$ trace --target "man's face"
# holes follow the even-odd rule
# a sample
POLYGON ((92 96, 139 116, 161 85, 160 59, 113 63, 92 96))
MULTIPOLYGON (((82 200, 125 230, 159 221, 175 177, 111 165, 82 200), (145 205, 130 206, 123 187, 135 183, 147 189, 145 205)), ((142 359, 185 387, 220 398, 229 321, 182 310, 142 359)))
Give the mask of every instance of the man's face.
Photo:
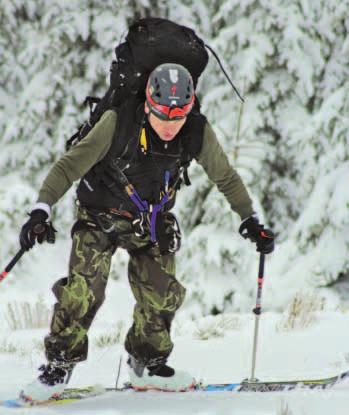
POLYGON ((182 119, 178 120, 171 120, 169 121, 160 119, 151 113, 147 105, 145 103, 145 113, 149 115, 148 119, 151 126, 158 135, 162 141, 172 141, 176 136, 185 123, 186 121, 186 117, 182 119))

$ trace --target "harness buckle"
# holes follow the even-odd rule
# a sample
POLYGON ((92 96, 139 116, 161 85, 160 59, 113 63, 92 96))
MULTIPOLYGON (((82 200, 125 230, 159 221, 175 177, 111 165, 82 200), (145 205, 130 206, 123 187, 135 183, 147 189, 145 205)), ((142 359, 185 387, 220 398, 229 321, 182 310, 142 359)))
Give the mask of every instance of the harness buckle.
POLYGON ((140 212, 139 216, 134 220, 132 222, 133 229, 136 236, 141 238, 141 240, 145 238, 147 234, 147 230, 146 229, 148 225, 148 218, 146 213, 144 212, 140 212))
POLYGON ((169 227, 169 231, 168 235, 169 239, 169 243, 168 252, 173 253, 174 253, 180 250, 181 246, 182 234, 179 225, 179 223, 176 217, 173 213, 169 212, 167 212, 166 219, 166 221, 169 227))

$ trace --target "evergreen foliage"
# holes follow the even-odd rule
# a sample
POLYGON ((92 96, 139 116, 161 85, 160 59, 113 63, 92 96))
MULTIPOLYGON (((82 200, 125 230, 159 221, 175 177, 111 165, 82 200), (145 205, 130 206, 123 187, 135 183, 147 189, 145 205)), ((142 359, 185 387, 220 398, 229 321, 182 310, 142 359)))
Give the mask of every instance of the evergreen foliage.
MULTIPOLYGON (((7 240, 0 247, 1 263, 16 250, 17 233, 37 195, 39 187, 53 162, 63 153, 65 141, 88 114, 82 103, 86 95, 102 95, 107 86, 109 65, 113 57, 113 50, 134 18, 152 15, 169 18, 192 27, 217 51, 245 100, 244 106, 236 97, 213 58, 199 84, 199 94, 204 112, 212 124, 232 164, 238 169, 253 197, 257 213, 278 235, 279 246, 267 264, 272 281, 267 302, 279 307, 302 286, 324 286, 349 270, 349 190, 348 181, 349 159, 349 55, 348 18, 349 0, 290 1, 280 0, 248 0, 183 1, 145 0, 139 1, 109 0, 101 2, 96 0, 4 1, 0 5, 0 112, 0 230, 7 240)), ((193 313, 217 312, 232 308, 236 310, 250 308, 253 301, 258 257, 250 243, 241 239, 237 232, 240 220, 198 166, 193 166, 191 176, 193 186, 181 190, 177 209, 185 235, 184 247, 178 256, 178 276, 188 287, 187 308, 193 313)), ((73 217, 73 189, 56 206, 54 219, 60 229, 60 238, 68 236, 73 217)))

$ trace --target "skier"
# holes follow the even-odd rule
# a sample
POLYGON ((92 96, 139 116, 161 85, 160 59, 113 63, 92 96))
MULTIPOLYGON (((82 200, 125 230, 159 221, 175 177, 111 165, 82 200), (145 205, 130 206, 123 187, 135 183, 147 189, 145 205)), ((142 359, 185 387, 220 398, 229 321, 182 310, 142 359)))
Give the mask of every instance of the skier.
POLYGON ((168 63, 158 66, 149 77, 146 89, 146 100, 142 105, 143 118, 134 153, 122 168, 111 171, 110 156, 115 131, 122 125, 129 125, 131 118, 127 106, 118 112, 107 110, 85 138, 67 152, 55 163, 43 183, 37 201, 20 233, 20 245, 27 251, 37 242, 42 242, 52 225, 49 221, 51 209, 76 180, 80 180, 77 192, 77 220, 72 229, 72 245, 68 277, 60 279, 52 288, 57 300, 55 305, 49 334, 45 338, 46 363, 42 365, 37 379, 23 389, 23 396, 32 399, 45 399, 65 389, 75 365, 88 357, 88 331, 99 308, 103 302, 112 256, 119 247, 129 252, 128 278, 136 301, 133 317, 133 324, 126 337, 125 348, 128 353, 131 381, 135 387, 156 386, 176 390, 189 388, 193 380, 189 373, 173 369, 166 363, 173 348, 170 334, 171 324, 185 297, 185 288, 175 279, 175 254, 180 245, 180 233, 177 220, 171 212, 184 168, 182 161, 195 158, 226 198, 231 207, 241 218, 240 234, 256 243, 258 252, 270 253, 274 247, 272 242, 260 235, 263 227, 259 222, 246 189, 239 175, 229 163, 206 117, 194 110, 196 97, 192 77, 186 68, 177 64, 168 63), (102 178, 116 173, 110 184, 102 178))

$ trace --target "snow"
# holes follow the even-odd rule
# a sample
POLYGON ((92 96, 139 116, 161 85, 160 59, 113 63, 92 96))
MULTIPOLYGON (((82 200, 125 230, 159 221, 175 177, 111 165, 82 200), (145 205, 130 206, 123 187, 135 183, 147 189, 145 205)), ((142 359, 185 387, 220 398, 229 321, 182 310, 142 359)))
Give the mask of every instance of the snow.
MULTIPOLYGON (((89 413, 98 414, 194 414, 227 414, 282 415, 281 408, 289 407, 287 414, 326 415, 331 411, 337 415, 346 414, 346 404, 349 391, 349 384, 345 383, 324 391, 295 391, 272 393, 248 393, 238 394, 230 392, 184 393, 110 393, 106 395, 62 406, 16 410, 16 413, 75 414, 89 413)), ((266 313, 262 315, 260 325, 260 340, 257 356, 257 378, 265 380, 280 380, 300 378, 319 378, 333 375, 349 369, 348 334, 349 313, 331 312, 317 313, 314 324, 307 329, 284 331, 278 329, 282 316, 277 313, 266 313)), ((169 363, 175 367, 188 370, 198 379, 208 382, 237 382, 250 376, 254 319, 253 314, 229 314, 189 320, 180 312, 173 328, 175 347, 169 363), (208 340, 201 338, 207 333, 208 340)), ((94 323, 90 333, 90 351, 88 360, 76 366, 69 386, 74 387, 99 384, 110 387, 114 386, 119 357, 123 357, 120 384, 128 380, 127 370, 125 366, 126 358, 122 345, 122 338, 115 344, 98 347, 95 341, 104 333, 114 333, 116 316, 128 309, 130 319, 130 304, 126 301, 122 304, 116 302, 114 293, 113 301, 109 299, 100 312, 98 321, 94 323)), ((0 353, 0 400, 15 397, 19 388, 35 376, 37 367, 44 361, 43 351, 40 345, 47 329, 23 330, 12 331, 3 328, 0 335, 19 349, 16 353, 0 353)), ((113 283, 112 291, 118 288, 117 299, 122 298, 128 288, 118 287, 113 283)), ((0 414, 8 414, 9 409, 0 408, 0 414)))
MULTIPOLYGON (((52 164, 64 151, 64 142, 87 116, 89 110, 81 105, 86 95, 101 96, 106 89, 113 48, 122 38, 134 17, 152 14, 167 17, 192 27, 217 51, 225 67, 245 99, 244 106, 233 94, 213 58, 199 82, 199 95, 202 106, 231 162, 244 180, 260 218, 277 233, 276 251, 267 257, 260 339, 257 357, 257 376, 263 379, 285 379, 319 377, 335 374, 349 367, 348 333, 349 207, 348 173, 349 147, 348 87, 349 77, 348 0, 286 2, 279 0, 224 0, 217 2, 174 0, 170 2, 144 0, 136 2, 114 1, 94 2, 61 0, 43 1, 3 0, 2 7, 0 49, 0 70, 4 80, 0 86, 0 264, 5 266, 18 249, 18 232, 37 197, 38 190, 52 164), (302 310, 294 328, 289 329, 289 308, 295 296, 313 302, 302 310)), ((254 318, 251 312, 255 299, 258 256, 250 242, 242 240, 237 231, 240 220, 198 165, 191 166, 191 187, 181 189, 176 208, 183 231, 183 245, 177 261, 177 278, 187 287, 187 298, 175 321, 173 335, 176 345, 171 360, 175 367, 189 369, 199 378, 212 382, 238 381, 249 376, 254 318), (210 315, 213 310, 222 312, 217 316, 210 315)), ((21 384, 31 380, 43 359, 43 340, 54 300, 51 287, 55 280, 66 275, 70 247, 69 232, 74 219, 74 189, 70 189, 53 210, 53 223, 58 230, 56 246, 34 247, 0 285, 0 400, 15 396, 21 384), (29 328, 22 307, 34 310, 38 303, 46 328, 29 328), (14 309, 19 325, 26 329, 11 329, 10 306, 14 309)), ((0 413, 51 414, 60 413, 147 414, 322 415, 348 413, 348 384, 333 390, 262 394, 154 394, 112 394, 66 406, 12 411, 0 407, 0 413)), ((124 354, 122 340, 131 321, 134 300, 126 278, 127 254, 120 251, 115 255, 104 304, 98 314, 91 331, 91 348, 88 361, 76 367, 71 386, 83 386, 97 382, 107 386, 113 386, 119 356, 124 354)), ((121 382, 127 380, 124 360, 121 382)))
MULTIPOLYGON (((16 410, 17 414, 145 414, 216 414, 293 415, 297 414, 316 415, 328 415, 330 410, 337 415, 345 414, 349 385, 344 384, 327 391, 295 391, 263 394, 249 393, 238 394, 226 392, 212 393, 122 393, 106 395, 66 405, 16 410), (290 412, 281 412, 288 407, 290 412)), ((265 311, 261 316, 257 360, 256 377, 265 380, 280 380, 300 378, 319 378, 333 375, 349 369, 349 313, 347 308, 342 310, 324 311, 305 311, 304 316, 311 322, 307 328, 296 324, 294 329, 283 328, 289 317, 287 309, 282 313, 265 311)), ((172 330, 175 347, 169 361, 175 368, 189 370, 195 378, 207 382, 238 382, 250 376, 254 322, 252 311, 244 313, 226 313, 215 316, 188 318, 189 304, 185 304, 176 317, 172 330)), ((69 244, 60 242, 56 247, 45 246, 45 256, 40 255, 43 251, 35 247, 31 254, 36 260, 29 261, 28 275, 38 283, 27 285, 27 278, 23 279, 14 270, 1 285, 0 326, 0 400, 15 397, 20 388, 36 376, 38 367, 44 362, 43 339, 49 328, 11 330, 7 320, 7 303, 37 302, 39 294, 49 310, 55 301, 49 290, 57 274, 64 275, 69 248, 69 244), (9 351, 4 352, 5 345, 9 351)), ((107 287, 106 300, 98 313, 90 332, 90 348, 88 360, 78 365, 74 371, 70 386, 74 387, 98 384, 109 387, 114 386, 119 358, 123 357, 120 384, 128 380, 125 352, 122 343, 132 318, 133 297, 124 274, 118 281, 110 280, 107 287), (101 341, 107 338, 117 338, 110 343, 101 341)), ((267 279, 263 297, 268 298, 271 285, 267 279)), ((0 415, 7 414, 9 410, 0 407, 0 415)))

